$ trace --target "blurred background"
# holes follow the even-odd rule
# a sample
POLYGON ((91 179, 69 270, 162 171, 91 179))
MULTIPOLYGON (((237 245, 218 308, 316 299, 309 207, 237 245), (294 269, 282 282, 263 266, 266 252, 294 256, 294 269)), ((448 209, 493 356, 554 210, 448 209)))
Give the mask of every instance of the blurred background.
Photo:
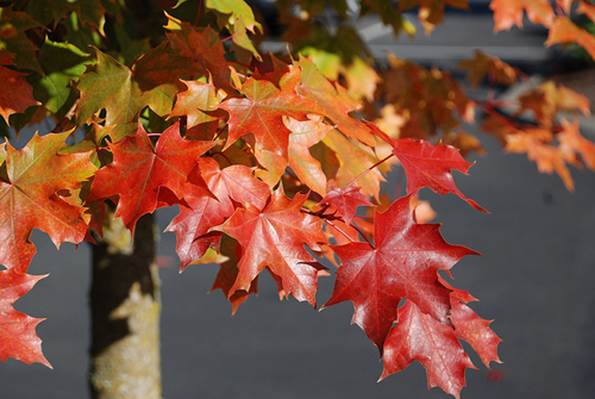
MULTIPOLYGON (((484 255, 466 259, 453 269, 457 282, 482 300, 472 306, 483 318, 494 319, 493 329, 504 339, 500 354, 505 364, 467 373, 468 387, 462 392, 466 398, 595 398, 595 234, 595 175, 587 171, 574 171, 576 192, 568 193, 558 177, 540 174, 525 156, 506 155, 493 137, 481 136, 488 155, 474 158, 477 162, 470 176, 456 176, 460 189, 492 212, 487 215, 472 211, 465 203, 451 196, 438 197, 426 192, 421 196, 431 201, 448 242, 467 245, 484 255)), ((216 266, 193 266, 183 274, 178 273, 173 234, 162 234, 159 249, 163 295, 162 340, 163 385, 165 398, 348 398, 446 398, 440 390, 427 391, 424 370, 418 364, 380 383, 375 383, 382 369, 377 352, 359 329, 349 325, 352 309, 348 303, 320 312, 293 300, 279 302, 273 282, 265 277, 259 297, 251 298, 232 318, 229 306, 220 292, 208 294, 216 272, 216 266)), ((39 251, 30 269, 32 274, 51 274, 16 306, 34 316, 49 318, 38 329, 54 371, 38 365, 28 366, 12 361, 0 366, 1 397, 10 399, 43 398, 88 398, 87 384, 89 336, 88 288, 90 281, 90 248, 65 245, 59 254, 44 234, 33 234, 39 251)), ((543 47, 546 32, 530 25, 524 29, 495 34, 487 0, 476 0, 468 12, 449 11, 444 21, 429 38, 420 33, 414 40, 395 36, 374 18, 359 20, 357 28, 379 62, 391 51, 401 57, 450 70, 462 59, 470 57, 476 48, 501 58, 531 75, 552 77, 595 99, 595 73, 576 55, 561 54, 543 47)), ((274 37, 262 44, 269 51, 285 46, 274 38, 280 31, 272 2, 254 2, 274 37)), ((318 298, 321 304, 329 298, 332 285, 330 279, 322 280, 318 298)), ((594 141, 595 121, 583 118, 583 132, 594 141)), ((158 213, 161 229, 177 210, 166 208, 158 213)), ((487 88, 477 88, 474 93, 480 97, 487 93, 487 88)), ((515 88, 500 96, 514 95, 515 88)))

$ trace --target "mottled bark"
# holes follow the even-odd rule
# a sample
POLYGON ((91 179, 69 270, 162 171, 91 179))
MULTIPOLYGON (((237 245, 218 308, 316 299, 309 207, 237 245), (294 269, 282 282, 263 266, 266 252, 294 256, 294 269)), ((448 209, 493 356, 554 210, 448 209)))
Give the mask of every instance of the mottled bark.
POLYGON ((156 253, 156 232, 153 216, 144 216, 137 224, 134 241, 131 240, 130 234, 120 221, 111 218, 104 232, 104 239, 92 248, 92 280, 90 294, 91 319, 92 325, 90 387, 93 399, 161 399, 161 394, 159 318, 160 320, 160 301, 159 280, 155 261, 156 253))

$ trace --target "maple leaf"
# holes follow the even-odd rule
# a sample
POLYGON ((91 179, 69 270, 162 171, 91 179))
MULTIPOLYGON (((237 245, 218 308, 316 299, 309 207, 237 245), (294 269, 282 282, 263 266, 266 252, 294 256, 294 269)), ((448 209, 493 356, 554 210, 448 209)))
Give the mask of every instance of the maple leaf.
POLYGON ((287 150, 290 131, 283 123, 283 116, 289 116, 300 119, 304 119, 307 112, 313 108, 312 103, 297 94, 294 89, 298 83, 295 68, 282 77, 278 88, 272 83, 265 80, 247 79, 242 86, 241 91, 245 98, 229 98, 221 103, 220 108, 226 111, 230 116, 228 121, 229 131, 226 148, 243 136, 250 133, 254 135, 256 142, 266 149, 284 158, 287 158, 287 150))
POLYGON ((84 238, 87 230, 87 224, 83 215, 85 211, 77 195, 83 181, 92 176, 97 168, 91 163, 92 151, 76 153, 60 153, 70 132, 50 134, 44 136, 34 135, 24 148, 17 150, 8 143, 0 144, 0 160, 4 159, 5 174, 0 179, 0 240, 4 243, 0 247, 0 263, 9 268, 17 268, 22 271, 26 270, 36 250, 34 244, 28 241, 33 228, 46 232, 57 247, 64 242, 80 243, 84 238))
POLYGON ((367 145, 373 146, 375 142, 372 134, 365 124, 349 115, 350 113, 360 108, 360 103, 352 99, 341 86, 335 86, 325 78, 311 61, 303 57, 298 64, 301 70, 300 77, 300 84, 296 89, 297 93, 315 103, 315 107, 308 112, 319 114, 328 117, 336 126, 345 135, 356 139, 367 145))
POLYGON ((479 50, 475 50, 473 58, 464 60, 459 63, 459 67, 467 71, 468 78, 473 86, 477 87, 485 78, 487 76, 490 82, 505 85, 510 85, 516 82, 519 76, 519 71, 515 68, 495 57, 491 57, 479 50))
POLYGON ((133 66, 134 76, 144 90, 168 83, 177 85, 180 79, 190 80, 211 75, 213 81, 217 87, 233 93, 234 89, 230 84, 230 64, 225 58, 225 50, 218 33, 210 27, 199 28, 176 18, 166 12, 167 22, 166 40, 142 55, 133 66))
POLYGON ((254 79, 261 80, 267 80, 278 86, 279 86, 282 77, 290 71, 290 66, 285 62, 281 60, 273 54, 269 53, 264 55, 261 60, 253 59, 251 65, 254 68, 252 76, 254 79))
POLYGON ((174 85, 161 85, 146 91, 141 90, 138 83, 133 78, 131 70, 100 50, 95 50, 97 62, 95 66, 89 69, 82 75, 78 84, 80 92, 80 98, 78 106, 78 119, 80 123, 89 122, 94 114, 103 109, 106 110, 105 122, 107 127, 114 129, 110 134, 115 142, 133 131, 140 111, 147 106, 160 115, 164 115, 171 110, 174 95, 177 90, 174 85))
POLYGON ((557 136, 559 142, 561 151, 565 159, 570 163, 577 164, 577 154, 580 155, 582 160, 586 166, 592 170, 595 170, 595 144, 581 135, 579 131, 580 126, 578 122, 569 122, 563 119, 562 124, 563 130, 557 136))
POLYGON ((190 129, 200 124, 212 121, 218 118, 207 113, 216 110, 220 100, 215 87, 210 83, 205 83, 198 81, 182 81, 188 89, 177 94, 175 105, 170 114, 170 117, 177 116, 187 116, 187 128, 190 129))
MULTIPOLYGON (((175 58, 182 58, 178 61, 186 65, 182 68, 189 68, 202 71, 204 77, 209 72, 212 76, 213 81, 217 88, 233 91, 230 85, 230 72, 229 65, 225 58, 225 51, 218 34, 212 29, 208 27, 200 29, 194 27, 188 23, 182 22, 179 29, 171 31, 166 34, 171 49, 175 58)), ((170 64, 167 61, 162 68, 170 64)), ((177 79, 179 77, 171 76, 177 79)), ((164 60, 168 59, 167 55, 164 60)))
POLYGON ((263 209, 267 203, 270 193, 268 186, 261 181, 255 178, 250 167, 242 165, 232 165, 220 170, 216 164, 212 159, 201 160, 201 173, 209 188, 220 200, 226 196, 245 207, 252 206, 258 209, 263 209), (205 165, 209 163, 208 167, 205 165))
POLYGON ((489 112, 481 123, 481 129, 491 134, 499 140, 503 145, 506 144, 506 136, 513 135, 522 132, 512 121, 503 115, 499 113, 495 112, 489 112))
POLYGON ((179 124, 177 122, 162 132, 154 148, 148 135, 140 123, 134 136, 126 137, 118 142, 109 144, 109 148, 113 154, 113 162, 97 171, 91 187, 91 193, 87 201, 91 202, 116 196, 119 197, 116 213, 116 217, 121 217, 126 226, 133 231, 136 223, 142 215, 154 212, 159 206, 159 197, 163 189, 167 189, 179 199, 183 199, 188 177, 195 165, 198 157, 213 146, 213 142, 192 141, 182 138, 179 131, 179 124))
POLYGON ((348 186, 350 187, 343 188, 335 187, 330 190, 320 203, 323 204, 327 204, 331 206, 331 212, 334 211, 336 215, 342 218, 346 225, 350 225, 356 214, 357 209, 362 206, 370 206, 372 205, 366 196, 362 194, 359 187, 355 186, 348 186))
POLYGON ((297 193, 293 199, 288 199, 281 188, 274 192, 267 206, 261 211, 253 207, 239 208, 219 229, 239 242, 242 248, 242 255, 239 261, 237 278, 229 291, 229 296, 240 290, 248 292, 252 283, 261 271, 268 267, 272 274, 278 278, 284 295, 292 295, 299 301, 306 301, 315 306, 316 301, 317 280, 319 269, 307 263, 315 261, 305 248, 305 244, 313 249, 318 249, 318 243, 325 241, 320 220, 299 211, 307 197, 297 193))
POLYGON ((479 355, 482 362, 486 367, 490 367, 491 362, 501 363, 498 353, 498 346, 502 340, 497 336, 489 326, 492 322, 481 318, 468 306, 459 301, 455 300, 451 310, 450 319, 454 327, 456 336, 468 342, 477 354, 479 355))
POLYGON ((569 192, 574 190, 574 184, 573 180, 562 153, 559 148, 548 143, 552 140, 552 135, 550 131, 536 128, 515 134, 505 136, 506 145, 505 150, 511 153, 526 153, 528 158, 536 163, 539 171, 543 173, 551 174, 555 171, 559 175, 569 192))
POLYGON ((7 67, 12 65, 13 57, 10 53, 3 51, 0 54, 0 79, 3 83, 3 87, 0 93, 0 114, 5 120, 8 125, 10 115, 23 112, 29 107, 38 104, 33 97, 33 91, 31 86, 25 79, 26 74, 12 70, 7 67))
POLYGON ((381 351, 389 330, 396 319, 398 303, 404 298, 415 303, 421 310, 439 321, 447 321, 450 306, 449 291, 438 279, 440 270, 449 271, 462 257, 476 253, 464 247, 448 245, 439 233, 439 225, 425 224, 416 224, 410 204, 410 196, 395 201, 384 213, 376 213, 374 224, 374 248, 367 243, 356 242, 332 248, 342 262, 342 266, 338 269, 336 281, 332 296, 324 306, 329 306, 345 301, 352 301, 354 308, 354 314, 352 322, 360 326, 381 351))
POLYGON ((520 108, 518 112, 525 111, 531 111, 540 124, 549 129, 556 123, 557 113, 562 111, 571 112, 579 112, 585 115, 590 115, 590 102, 587 97, 553 81, 546 81, 534 89, 526 93, 519 97, 520 108))
POLYGON ((233 41, 239 46, 251 52, 256 59, 261 59, 260 55, 249 38, 247 32, 248 30, 252 33, 262 32, 262 25, 256 21, 254 14, 250 6, 242 0, 237 1, 221 0, 207 0, 205 5, 207 8, 215 10, 223 14, 228 14, 229 16, 225 27, 231 32, 233 41))
POLYGON ((28 36, 30 30, 41 28, 43 29, 44 25, 40 25, 32 16, 23 11, 14 11, 9 7, 2 7, 2 17, 0 21, 0 30, 3 32, 2 37, 2 48, 14 55, 14 65, 20 68, 31 70, 41 74, 43 71, 38 60, 37 55, 38 48, 28 36))
POLYGON ((595 37, 589 32, 580 28, 569 19, 571 18, 565 17, 557 17, 550 29, 546 45, 551 46, 555 44, 570 43, 574 42, 582 47, 590 54, 591 58, 595 59, 595 37))
POLYGON ((92 63, 89 55, 71 43, 54 42, 46 38, 46 40, 39 50, 39 60, 43 69, 43 76, 35 77, 34 86, 34 94, 43 104, 46 109, 60 118, 60 117, 68 111, 64 108, 72 106, 71 102, 76 96, 72 82, 77 81, 86 69, 86 65, 92 63))
POLYGON ((43 354, 41 348, 41 340, 36 333, 36 326, 45 319, 33 318, 14 309, 12 304, 30 291, 38 281, 47 276, 34 276, 19 272, 12 269, 0 271, 0 361, 7 361, 8 357, 18 360, 26 364, 39 363, 51 368, 53 368, 43 354))
POLYGON ((484 212, 486 211, 473 200, 465 196, 456 186, 452 174, 453 169, 466 175, 473 164, 465 160, 457 149, 451 146, 435 145, 422 140, 406 139, 392 140, 394 153, 400 161, 407 176, 407 194, 415 194, 422 188, 427 187, 439 194, 446 194, 451 193, 457 195, 475 209, 484 212))
POLYGON ((233 261, 228 261, 221 265, 212 288, 212 290, 220 289, 228 299, 231 305, 231 311, 232 315, 236 314, 240 305, 244 303, 248 299, 251 294, 256 294, 258 290, 257 285, 258 277, 253 281, 248 292, 240 290, 230 295, 230 291, 236 281, 238 274, 238 269, 237 264, 233 261))
POLYGON ((419 7, 418 17, 426 33, 429 34, 434 30, 436 26, 442 22, 444 15, 445 6, 462 9, 468 9, 469 5, 467 0, 445 0, 441 1, 427 0, 407 0, 398 2, 400 10, 405 11, 414 7, 419 7))
POLYGON ((452 327, 436 320, 428 314, 424 314, 414 303, 408 301, 398 311, 398 324, 391 331, 385 342, 383 354, 384 369, 380 379, 384 379, 389 375, 403 370, 416 360, 423 365, 426 370, 429 388, 438 387, 458 399, 460 396, 460 392, 465 385, 465 369, 470 368, 475 368, 459 342, 452 327))
MULTIPOLYGON (((343 245, 358 241, 360 237, 358 230, 351 225, 348 225, 341 220, 332 220, 334 221, 326 220, 327 226, 326 233, 328 237, 333 239, 337 246, 343 245)), ((325 247, 324 252, 327 257, 334 265, 338 267, 338 264, 335 259, 333 250, 329 247, 325 247)), ((361 220, 358 218, 353 218, 358 222, 361 220)))
POLYGON ((366 99, 368 101, 373 101, 376 89, 381 80, 381 79, 376 70, 360 57, 356 57, 353 61, 352 64, 347 67, 344 73, 349 95, 356 100, 366 99))
POLYGON ((223 263, 221 265, 214 282, 211 290, 215 290, 220 289, 228 299, 231 305, 231 309, 232 315, 236 314, 239 307, 242 304, 249 298, 249 296, 258 292, 258 277, 253 280, 248 292, 241 290, 229 294, 237 278, 239 270, 238 267, 238 260, 241 256, 242 252, 240 247, 237 242, 231 239, 224 237, 221 244, 221 249, 230 255, 229 259, 223 263))
POLYGON ((359 186, 364 194, 378 198, 380 189, 380 184, 385 180, 378 168, 372 168, 378 161, 376 155, 366 146, 348 138, 336 130, 332 130, 323 138, 323 142, 328 149, 328 152, 334 152, 334 156, 338 159, 339 165, 335 178, 336 183, 340 187, 345 187, 355 183, 359 186))
POLYGON ((463 157, 467 156, 469 153, 474 152, 481 155, 485 155, 486 151, 481 142, 476 136, 466 132, 462 131, 458 131, 456 132, 451 132, 445 135, 442 140, 442 144, 449 145, 454 147, 458 149, 463 157))
POLYGON ((581 1, 578 6, 577 11, 578 13, 586 15, 591 21, 595 21, 595 5, 588 3, 585 1, 581 1))
POLYGON ((549 0, 491 0, 490 7, 494 13, 495 31, 508 30, 514 26, 523 27, 523 22, 524 12, 526 12, 528 17, 531 22, 541 24, 547 27, 551 25, 554 20, 554 11, 549 0))
POLYGON ((289 165, 299 179, 311 189, 323 196, 326 194, 327 179, 321 167, 320 162, 313 157, 308 149, 322 140, 333 127, 323 123, 322 117, 315 115, 309 115, 309 120, 305 121, 299 121, 290 117, 283 117, 284 124, 291 132, 289 137, 288 154, 289 165))
MULTIPOLYGON (((195 184, 185 189, 184 194, 184 199, 188 206, 181 206, 180 212, 172 221, 166 230, 176 233, 176 249, 181 262, 182 271, 195 260, 201 257, 210 245, 217 241, 218 236, 206 235, 211 228, 223 223, 235 210, 232 200, 244 206, 251 206, 261 210, 266 205, 270 192, 268 186, 254 177, 251 168, 243 165, 233 165, 221 170, 216 161, 210 158, 200 158, 198 169, 201 177, 207 185, 210 193, 195 184)), ((190 178, 190 182, 198 180, 190 178)))
POLYGON ((180 86, 180 80, 192 80, 202 76, 207 77, 209 73, 188 58, 182 56, 174 49, 169 41, 164 41, 139 57, 132 67, 133 75, 134 79, 138 82, 141 89, 148 90, 154 87, 164 84, 174 84, 183 90, 183 85, 180 86))
POLYGON ((105 13, 105 9, 100 0, 89 0, 81 4, 80 2, 41 0, 33 3, 28 3, 26 9, 28 14, 44 26, 51 26, 52 29, 55 29, 56 25, 67 15, 74 12, 78 14, 81 24, 87 25, 91 28, 96 28, 100 25, 105 13))
MULTIPOLYGON (((389 54, 388 59, 390 68, 384 73, 384 100, 394 107, 394 111, 402 121, 397 121, 398 138, 428 138, 439 131, 448 132, 459 126, 461 119, 469 122, 473 121, 475 104, 468 99, 458 83, 447 73, 436 68, 427 69, 411 62, 397 58, 394 54, 389 54)), ((386 131, 391 133, 390 128, 386 131)))
MULTIPOLYGON (((234 212, 233 204, 228 199, 221 201, 215 198, 206 190, 197 185, 193 185, 186 189, 184 200, 187 206, 180 206, 180 210, 164 231, 174 232, 176 236, 176 252, 180 260, 180 271, 184 271, 189 266, 201 258, 209 248, 217 244, 220 240, 220 234, 207 234, 210 228, 220 224, 234 212)), ((190 180, 194 179, 191 173, 190 180)))

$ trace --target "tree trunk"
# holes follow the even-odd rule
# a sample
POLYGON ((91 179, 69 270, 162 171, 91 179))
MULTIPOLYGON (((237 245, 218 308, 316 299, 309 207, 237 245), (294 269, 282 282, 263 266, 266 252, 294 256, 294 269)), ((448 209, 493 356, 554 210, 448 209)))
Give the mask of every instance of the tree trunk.
POLYGON ((104 239, 92 248, 92 276, 90 299, 92 331, 90 376, 89 383, 93 399, 161 399, 160 346, 159 324, 160 314, 160 289, 156 261, 156 231, 153 215, 146 215, 137 223, 134 241, 119 219, 110 214, 108 225, 104 230, 104 239))

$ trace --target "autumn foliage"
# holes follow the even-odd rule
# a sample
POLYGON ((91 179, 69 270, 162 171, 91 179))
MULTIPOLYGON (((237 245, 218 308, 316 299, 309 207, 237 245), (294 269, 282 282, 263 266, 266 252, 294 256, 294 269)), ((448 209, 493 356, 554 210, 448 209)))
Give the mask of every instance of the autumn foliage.
MULTIPOLYGON (((375 68, 362 42, 333 42, 333 34, 311 21, 325 7, 306 1, 299 16, 283 10, 281 18, 287 26, 283 39, 293 45, 290 55, 260 54, 256 40, 264 29, 243 0, 194 2, 153 1, 158 28, 143 39, 125 39, 117 26, 129 17, 113 0, 19 2, 1 9, 0 115, 13 130, 49 118, 55 123, 54 132, 34 136, 22 149, 5 142, 0 146, 0 262, 5 269, 0 272, 0 358, 48 365, 34 329, 40 321, 15 310, 12 305, 44 277, 26 273, 36 250, 29 237, 34 228, 46 232, 54 244, 92 242, 101 236, 107 213, 113 211, 132 232, 139 218, 169 205, 180 209, 165 231, 174 233, 181 271, 193 264, 220 263, 213 289, 221 289, 234 311, 258 290, 259 275, 266 270, 276 282, 280 298, 291 297, 317 308, 317 279, 337 275, 331 298, 322 301, 324 309, 348 300, 354 307, 353 320, 377 347, 384 365, 383 379, 417 361, 425 367, 429 384, 458 398, 465 383, 465 369, 476 368, 460 342, 467 342, 486 367, 499 360, 499 338, 469 304, 476 300, 469 292, 453 287, 453 267, 465 256, 478 254, 463 246, 450 244, 421 212, 417 194, 424 189, 457 196, 473 210, 486 210, 457 187, 453 173, 467 174, 473 165, 463 155, 484 151, 478 138, 464 130, 464 124, 479 121, 485 131, 496 136, 509 152, 526 153, 542 172, 558 173, 569 190, 574 188, 568 164, 595 170, 595 144, 583 137, 574 116, 591 112, 587 98, 550 80, 528 90, 513 105, 497 99, 472 100, 448 73, 390 56, 386 68, 375 68), (403 168, 407 186, 398 198, 387 199, 380 189, 390 168, 403 168)), ((492 0, 495 31, 522 26, 526 18, 549 29, 548 45, 573 42, 595 57, 595 38, 569 18, 579 13, 593 20, 595 7, 588 1, 492 0)), ((428 34, 444 17, 445 7, 467 8, 467 0, 408 0, 394 7, 387 1, 362 1, 362 12, 376 14, 397 33, 413 33, 408 9, 417 9, 420 22, 428 34)), ((479 51, 460 65, 472 84, 509 86, 525 79, 521 71, 479 51)), ((282 10, 301 1, 282 0, 282 10)), ((358 34, 344 26, 344 37, 358 34)))

